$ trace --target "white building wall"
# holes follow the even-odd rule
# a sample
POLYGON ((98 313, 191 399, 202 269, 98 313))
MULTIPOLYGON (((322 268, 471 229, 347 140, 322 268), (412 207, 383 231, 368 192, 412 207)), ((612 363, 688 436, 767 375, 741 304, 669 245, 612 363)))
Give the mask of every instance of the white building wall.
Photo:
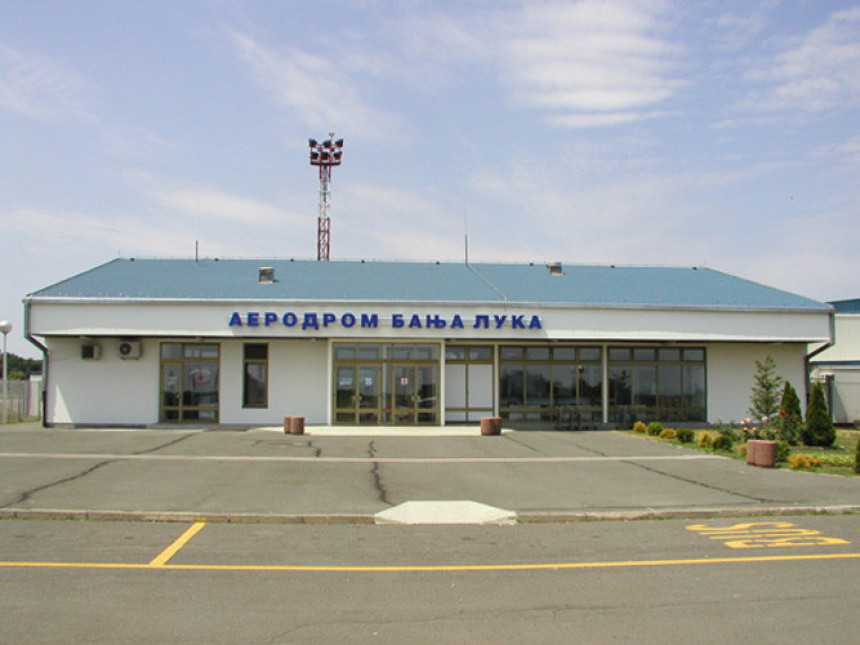
POLYGON ((284 340, 269 342, 269 387, 267 408, 242 408, 243 368, 243 341, 229 341, 221 343, 221 387, 220 412, 221 422, 227 424, 282 425, 284 416, 304 416, 307 424, 327 424, 329 401, 328 356, 327 343, 313 340, 284 340))
POLYGON ((747 416, 755 375, 757 370, 755 361, 763 361, 769 354, 776 364, 776 373, 793 385, 801 400, 801 406, 805 411, 805 376, 804 358, 806 350, 806 344, 721 343, 707 345, 708 415, 708 422, 738 422, 747 416))
MULTIPOLYGON (((816 355, 813 360, 818 363, 853 361, 860 361, 860 314, 836 314, 834 318, 835 328, 835 344, 831 347, 816 355)), ((810 345, 810 351, 816 349, 816 345, 810 345)))
POLYGON ((158 416, 159 363, 158 344, 155 340, 142 341, 142 354, 138 360, 124 360, 120 358, 118 347, 120 340, 116 338, 96 338, 91 340, 102 348, 102 357, 97 360, 85 360, 81 358, 81 339, 49 338, 45 341, 50 353, 47 383, 47 412, 45 422, 49 424, 101 425, 108 424, 140 425, 156 423, 158 416))
POLYGON ((120 332, 128 336, 162 337, 198 335, 210 338, 255 338, 271 340, 283 338, 349 339, 359 337, 392 340, 456 338, 466 340, 500 340, 521 342, 570 339, 600 341, 690 341, 825 342, 830 336, 829 314, 825 311, 800 312, 731 310, 636 309, 518 306, 505 304, 477 305, 365 304, 331 306, 323 302, 313 306, 290 303, 227 304, 206 302, 119 302, 33 301, 31 309, 31 332, 39 336, 106 336, 120 332), (340 321, 345 314, 357 316, 365 312, 377 314, 378 328, 345 327, 340 321), (438 316, 449 324, 454 315, 460 315, 465 323, 462 329, 426 326, 427 316, 438 316), (274 324, 247 325, 248 311, 262 317, 267 310, 276 315, 274 324), (521 317, 527 327, 534 316, 540 318, 541 328, 514 329, 511 320, 514 315, 521 317), (394 326, 393 317, 404 316, 407 324, 413 315, 418 316, 421 327, 394 326), (288 328, 280 321, 284 312, 295 313, 300 323, 288 328), (321 324, 316 328, 302 328, 305 314, 312 314, 321 324), (330 313, 335 322, 325 327, 320 319, 323 312, 330 313), (234 311, 244 320, 242 326, 229 326, 234 311), (488 324, 477 329, 474 324, 479 316, 488 324), (497 325, 496 316, 506 321, 497 325))

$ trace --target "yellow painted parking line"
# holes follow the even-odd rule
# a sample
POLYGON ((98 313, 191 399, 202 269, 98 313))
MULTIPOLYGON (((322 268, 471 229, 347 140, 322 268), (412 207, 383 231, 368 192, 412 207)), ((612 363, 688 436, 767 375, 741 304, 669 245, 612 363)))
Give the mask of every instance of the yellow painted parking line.
POLYGON ((798 527, 792 523, 781 521, 771 521, 769 522, 746 522, 723 527, 704 524, 689 525, 685 529, 697 532, 701 535, 710 539, 722 541, 726 547, 737 549, 758 548, 773 548, 819 546, 842 545, 850 544, 848 540, 823 536, 820 531, 798 527))
POLYGON ((163 567, 179 550, 205 526, 205 520, 198 520, 170 545, 148 564, 149 566, 156 567, 163 567))
POLYGON ((0 568, 47 568, 112 569, 229 572, 289 572, 312 573, 362 573, 477 572, 560 570, 704 565, 720 564, 813 561, 853 559, 860 559, 860 553, 830 553, 819 554, 691 559, 554 563, 465 565, 345 565, 341 566, 317 565, 186 565, 112 563, 60 562, 0 562, 0 568))

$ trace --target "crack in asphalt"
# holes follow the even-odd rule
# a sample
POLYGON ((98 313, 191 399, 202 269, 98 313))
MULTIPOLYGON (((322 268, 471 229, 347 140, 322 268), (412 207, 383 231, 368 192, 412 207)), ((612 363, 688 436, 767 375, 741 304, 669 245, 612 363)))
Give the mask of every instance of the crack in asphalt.
MULTIPOLYGON (((379 470, 379 462, 374 460, 371 470, 371 474, 373 481, 373 486, 377 493, 378 499, 385 504, 393 507, 394 505, 388 498, 388 494, 381 480, 381 476, 379 470)), ((372 459, 374 459, 376 455, 375 441, 370 441, 368 448, 368 456, 372 459)))
POLYGON ((20 494, 18 498, 6 504, 0 505, 0 508, 4 508, 13 507, 26 501, 30 500, 32 496, 49 488, 71 482, 77 480, 90 474, 96 470, 106 465, 119 461, 116 459, 110 459, 98 463, 74 475, 63 478, 31 489, 20 494))
MULTIPOLYGON (((102 467, 115 462, 122 461, 122 459, 108 459, 93 465, 74 475, 62 478, 58 480, 41 485, 21 493, 18 498, 5 504, 0 505, 0 508, 8 508, 29 501, 33 496, 50 488, 58 486, 78 480, 88 475, 102 467)), ((177 444, 189 438, 194 435, 186 435, 144 450, 136 451, 129 454, 136 455, 143 455, 153 453, 164 448, 177 444)))
POLYGON ((621 463, 628 464, 656 474, 664 476, 682 482, 691 484, 711 490, 725 493, 756 502, 761 503, 775 503, 778 501, 765 498, 755 497, 717 486, 712 485, 659 470, 634 461, 621 460, 621 463))
POLYGON ((157 451, 170 446, 175 445, 192 437, 194 435, 187 435, 178 438, 145 450, 137 451, 130 453, 136 455, 141 455, 153 453, 157 451))

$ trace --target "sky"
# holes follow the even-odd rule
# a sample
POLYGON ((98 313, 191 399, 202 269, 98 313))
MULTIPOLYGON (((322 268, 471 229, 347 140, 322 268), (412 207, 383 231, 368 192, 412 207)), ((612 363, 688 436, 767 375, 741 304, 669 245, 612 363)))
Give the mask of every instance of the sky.
POLYGON ((705 266, 823 301, 860 298, 860 2, 723 0, 443 1, 61 0, 0 0, 0 318, 13 322, 8 351, 33 358, 40 353, 22 337, 25 295, 117 257, 208 258, 316 258, 319 180, 308 159, 308 138, 345 138, 343 164, 333 170, 331 201, 331 259, 446 260, 469 261, 705 266))

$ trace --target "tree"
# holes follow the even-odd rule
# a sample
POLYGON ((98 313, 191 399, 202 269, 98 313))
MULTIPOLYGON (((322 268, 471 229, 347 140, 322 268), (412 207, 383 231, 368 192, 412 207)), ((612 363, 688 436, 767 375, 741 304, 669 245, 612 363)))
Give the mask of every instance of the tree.
POLYGON ((753 417, 763 422, 778 413, 780 400, 779 393, 783 383, 783 378, 775 374, 776 364, 769 354, 763 361, 755 361, 757 370, 754 376, 755 384, 752 389, 750 400, 752 404, 748 411, 753 417))
POLYGON ((801 439, 806 446, 819 446, 826 447, 832 445, 836 438, 836 432, 831 418, 828 411, 823 388, 820 382, 814 385, 807 408, 806 424, 801 431, 801 439))
MULTIPOLYGON (((7 357, 7 362, 9 374, 9 380, 26 380, 31 373, 41 373, 42 365, 41 360, 23 358, 10 352, 7 357)), ((0 363, 0 376, 2 376, 2 363, 0 363)))
POLYGON ((780 407, 779 418, 777 424, 780 437, 791 445, 797 445, 800 438, 800 434, 803 421, 799 398, 793 386, 787 381, 785 381, 780 407))

